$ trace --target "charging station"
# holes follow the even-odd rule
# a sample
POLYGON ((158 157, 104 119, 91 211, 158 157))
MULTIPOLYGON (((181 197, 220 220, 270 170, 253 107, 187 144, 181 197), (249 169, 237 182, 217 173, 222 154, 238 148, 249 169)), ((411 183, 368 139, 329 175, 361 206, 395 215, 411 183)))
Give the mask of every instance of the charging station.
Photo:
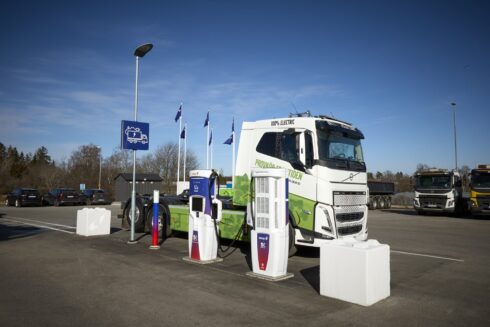
POLYGON ((203 264, 218 262, 223 261, 218 256, 218 238, 219 221, 221 221, 222 209, 222 205, 221 201, 217 199, 217 173, 212 170, 192 170, 190 174, 189 203, 189 217, 188 240, 188 246, 189 256, 183 258, 184 260, 203 264))
POLYGON ((252 170, 253 194, 252 202, 250 207, 252 227, 250 244, 251 242, 252 263, 253 271, 246 274, 247 275, 272 281, 278 281, 293 277, 293 274, 287 272, 289 241, 288 184, 287 171, 284 169, 261 169, 257 168, 252 170))

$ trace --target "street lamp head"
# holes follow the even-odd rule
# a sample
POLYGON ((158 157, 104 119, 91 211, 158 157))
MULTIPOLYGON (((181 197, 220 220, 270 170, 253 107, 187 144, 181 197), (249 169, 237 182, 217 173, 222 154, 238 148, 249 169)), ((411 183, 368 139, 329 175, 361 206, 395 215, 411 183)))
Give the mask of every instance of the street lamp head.
POLYGON ((147 43, 149 44, 146 44, 142 45, 137 48, 136 49, 134 53, 135 56, 138 57, 142 58, 143 57, 153 48, 153 44, 147 43))
POLYGON ((456 106, 456 103, 452 102, 451 105, 452 106, 456 106))

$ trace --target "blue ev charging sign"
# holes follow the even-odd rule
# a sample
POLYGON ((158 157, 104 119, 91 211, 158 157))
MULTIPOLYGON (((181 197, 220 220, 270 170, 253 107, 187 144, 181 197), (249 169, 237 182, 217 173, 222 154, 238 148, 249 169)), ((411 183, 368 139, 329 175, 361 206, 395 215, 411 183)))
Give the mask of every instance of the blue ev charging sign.
POLYGON ((149 150, 149 123, 140 122, 134 121, 127 121, 123 120, 121 123, 121 149, 138 150, 149 150))

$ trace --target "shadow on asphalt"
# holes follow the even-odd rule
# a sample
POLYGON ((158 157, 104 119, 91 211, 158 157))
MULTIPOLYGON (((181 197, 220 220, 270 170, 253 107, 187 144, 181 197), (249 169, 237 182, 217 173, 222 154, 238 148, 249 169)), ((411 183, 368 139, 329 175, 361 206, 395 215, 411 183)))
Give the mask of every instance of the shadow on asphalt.
POLYGON ((16 225, 10 225, 0 224, 0 241, 5 241, 22 238, 31 236, 42 232, 43 230, 40 228, 32 226, 16 225))
POLYGON ((304 278, 319 295, 320 291, 320 273, 319 271, 320 265, 308 268, 307 268, 300 271, 300 272, 304 278))
POLYGON ((459 216, 449 215, 449 217, 447 213, 432 212, 428 212, 424 214, 421 215, 417 214, 415 210, 411 209, 383 209, 382 212, 387 212, 401 215, 418 216, 422 216, 420 217, 427 216, 442 217, 446 217, 458 219, 484 220, 490 220, 490 216, 481 216, 483 215, 478 216, 467 214, 461 215, 459 216))
POLYGON ((110 234, 113 234, 118 232, 122 230, 121 228, 113 227, 111 227, 110 230, 110 234))

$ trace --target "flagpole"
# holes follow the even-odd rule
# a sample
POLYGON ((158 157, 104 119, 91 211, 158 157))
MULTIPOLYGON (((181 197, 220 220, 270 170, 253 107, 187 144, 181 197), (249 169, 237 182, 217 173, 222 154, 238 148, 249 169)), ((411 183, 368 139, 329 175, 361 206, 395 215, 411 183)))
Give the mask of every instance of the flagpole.
MULTIPOLYGON (((211 138, 210 151, 210 164, 212 170, 213 168, 213 147, 214 149, 212 140, 211 138)), ((211 127, 211 137, 213 133, 213 130, 211 127)))
POLYGON ((210 132, 209 127, 210 129, 209 124, 210 126, 209 120, 207 126, 207 130, 206 147, 206 169, 209 169, 209 130, 210 132))
MULTIPOLYGON (((181 140, 180 135, 182 128, 182 111, 181 114, 179 118, 179 133, 178 137, 179 141, 178 146, 178 158, 177 175, 177 184, 180 180, 180 158, 181 144, 181 140)), ((184 103, 181 103, 181 109, 183 104, 184 103)))
POLYGON ((186 168, 186 141, 188 134, 187 134, 188 132, 186 128, 187 124, 184 124, 184 128, 185 132, 184 137, 184 161, 183 165, 184 171, 183 181, 185 182, 186 168))
POLYGON ((235 133, 233 130, 232 135, 232 148, 233 146, 232 153, 232 184, 234 188, 234 182, 235 164, 235 133))

